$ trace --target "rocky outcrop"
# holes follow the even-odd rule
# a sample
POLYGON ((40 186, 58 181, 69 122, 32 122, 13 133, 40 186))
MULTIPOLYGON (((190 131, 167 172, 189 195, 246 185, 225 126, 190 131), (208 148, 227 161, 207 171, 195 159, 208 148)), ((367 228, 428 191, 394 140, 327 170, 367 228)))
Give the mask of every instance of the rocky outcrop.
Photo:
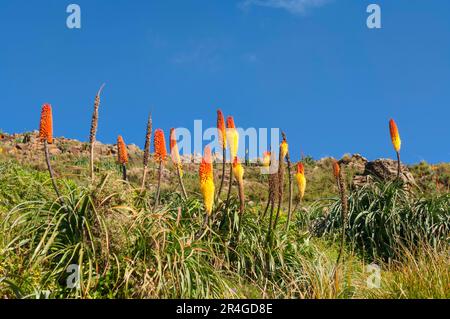
MULTIPOLYGON (((24 156, 28 154, 35 154, 42 151, 42 144, 39 140, 38 131, 9 135, 3 132, 0 137, 0 146, 3 152, 8 154, 12 154, 16 156, 24 156)), ((75 156, 89 156, 89 147, 88 143, 62 137, 54 138, 54 143, 49 146, 49 153, 53 156, 64 154, 75 156)), ((97 158, 114 156, 117 153, 116 146, 111 144, 103 144, 99 142, 96 142, 95 147, 96 152, 95 153, 97 158)), ((142 151, 138 146, 131 144, 127 146, 130 158, 137 158, 142 155, 142 151)))
MULTIPOLYGON (((389 181, 394 181, 397 177, 397 161, 390 159, 376 159, 378 160, 366 162, 363 173, 355 175, 352 183, 354 187, 358 187, 362 186, 367 183, 374 180, 389 181)), ((401 164, 401 173, 400 178, 404 184, 409 185, 414 185, 415 181, 413 176, 410 172, 407 166, 401 164)))
POLYGON ((343 157, 340 161, 340 163, 344 165, 348 168, 354 171, 354 172, 362 174, 363 173, 368 162, 366 158, 359 154, 352 154, 354 155, 349 155, 343 156, 343 157))

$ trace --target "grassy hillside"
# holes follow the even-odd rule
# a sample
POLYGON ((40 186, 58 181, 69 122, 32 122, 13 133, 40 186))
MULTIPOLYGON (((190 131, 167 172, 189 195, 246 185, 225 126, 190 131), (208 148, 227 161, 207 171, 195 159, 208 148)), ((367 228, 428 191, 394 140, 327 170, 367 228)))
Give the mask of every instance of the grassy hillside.
MULTIPOLYGON (((96 177, 94 183, 89 182, 89 145, 68 139, 57 139, 50 149, 51 159, 62 198, 57 199, 46 167, 42 147, 33 133, 12 136, 4 135, 0 142, 0 297, 5 298, 181 298, 450 298, 450 196, 448 192, 450 165, 444 164, 433 166, 423 163, 409 167, 416 182, 416 186, 406 189, 404 184, 393 181, 376 181, 358 189, 351 186, 352 176, 361 171, 355 157, 343 161, 346 184, 349 190, 349 211, 342 262, 336 267, 340 244, 342 205, 332 171, 332 159, 304 159, 307 187, 304 200, 294 211, 290 228, 286 230, 288 199, 287 175, 280 220, 268 239, 269 216, 261 217, 267 201, 268 175, 262 175, 257 164, 244 166, 246 203, 244 215, 239 215, 239 202, 236 184, 233 188, 230 205, 226 207, 226 190, 216 206, 209 231, 204 224, 205 211, 199 187, 198 163, 183 164, 184 182, 189 197, 186 201, 181 194, 174 166, 168 162, 163 172, 160 204, 156 208, 154 203, 157 181, 157 166, 151 159, 146 187, 141 190, 142 168, 142 150, 129 145, 128 183, 121 179, 120 167, 116 162, 116 148, 112 145, 98 145, 95 165, 96 177), (374 288, 366 283, 373 278, 368 264, 376 264, 381 270, 380 287, 374 288), (73 269, 69 265, 79 265, 80 287, 71 288, 73 269)), ((219 183, 221 163, 214 163, 215 181, 219 183)), ((297 189, 294 184, 294 207, 297 200, 297 189)))

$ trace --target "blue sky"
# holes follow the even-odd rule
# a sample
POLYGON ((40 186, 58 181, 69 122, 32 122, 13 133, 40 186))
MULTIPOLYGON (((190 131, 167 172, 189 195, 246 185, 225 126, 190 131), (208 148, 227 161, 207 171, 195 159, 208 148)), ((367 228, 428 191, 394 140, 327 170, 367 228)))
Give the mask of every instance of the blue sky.
POLYGON ((3 105, 0 126, 6 133, 37 129, 41 104, 48 102, 53 105, 55 135, 87 140, 94 94, 103 82, 107 83, 102 100, 98 140, 112 144, 120 133, 127 142, 142 146, 147 114, 152 111, 155 128, 192 127, 194 119, 203 119, 203 126, 215 126, 217 107, 234 116, 238 127, 280 127, 287 133, 293 159, 299 159, 301 152, 317 158, 328 156, 339 157, 345 153, 360 153, 369 158, 394 157, 388 131, 388 121, 392 116, 398 124, 403 141, 402 156, 409 163, 424 160, 432 162, 449 161, 450 157, 450 40, 450 1, 438 0, 238 0, 150 0, 71 0, 82 8, 82 30, 71 30, 66 27, 66 6, 72 2, 57 0, 0 0, 0 97, 3 105), (366 26, 366 7, 371 3, 378 3, 382 9, 382 30, 369 30, 366 26))

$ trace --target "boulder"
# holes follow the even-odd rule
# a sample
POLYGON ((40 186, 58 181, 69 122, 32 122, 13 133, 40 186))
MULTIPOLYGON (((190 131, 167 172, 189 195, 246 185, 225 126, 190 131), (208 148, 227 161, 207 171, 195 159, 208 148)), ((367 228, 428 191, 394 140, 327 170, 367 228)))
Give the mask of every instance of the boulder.
MULTIPOLYGON (((355 175, 352 182, 353 186, 357 187, 361 186, 374 179, 384 181, 394 181, 397 177, 397 161, 390 159, 376 159, 378 160, 366 162, 363 173, 355 175)), ((404 184, 410 185, 414 185, 415 181, 413 176, 410 172, 407 166, 402 164, 400 178, 404 184)))
POLYGON ((355 170, 357 173, 362 174, 365 170, 368 161, 366 158, 359 154, 354 154, 350 156, 344 156, 340 161, 341 163, 351 169, 355 170))
POLYGON ((51 156, 55 156, 61 154, 62 152, 59 148, 54 145, 49 145, 49 153, 51 156))
POLYGON ((134 144, 131 144, 127 145, 127 147, 129 154, 133 154, 134 155, 142 153, 141 149, 136 145, 134 144))

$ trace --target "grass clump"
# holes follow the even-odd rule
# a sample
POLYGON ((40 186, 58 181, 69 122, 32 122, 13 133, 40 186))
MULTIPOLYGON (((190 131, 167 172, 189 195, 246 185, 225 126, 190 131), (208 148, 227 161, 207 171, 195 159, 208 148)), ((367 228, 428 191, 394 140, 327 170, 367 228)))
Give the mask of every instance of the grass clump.
MULTIPOLYGON (((450 195, 448 194, 425 197, 405 189, 403 184, 394 181, 385 183, 379 182, 368 184, 352 193, 349 197, 349 207, 347 237, 356 247, 366 255, 386 259, 398 258, 402 247, 413 249, 418 245, 425 243, 435 247, 441 244, 449 242, 450 226, 450 195)), ((341 213, 342 205, 336 200, 330 204, 326 202, 327 211, 324 205, 318 205, 314 207, 314 214, 323 216, 323 210, 328 212, 320 222, 322 226, 321 230, 326 234, 335 234, 337 230, 341 228, 341 213)))

